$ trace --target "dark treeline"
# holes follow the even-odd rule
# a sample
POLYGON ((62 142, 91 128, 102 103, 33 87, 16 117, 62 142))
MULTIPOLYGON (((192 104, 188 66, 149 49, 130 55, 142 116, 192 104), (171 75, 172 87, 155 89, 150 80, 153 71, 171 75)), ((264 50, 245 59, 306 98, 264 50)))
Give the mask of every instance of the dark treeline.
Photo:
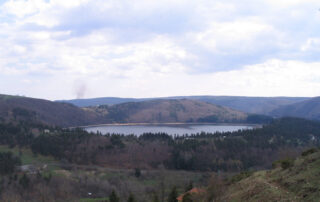
POLYGON ((263 168, 270 167, 273 161, 288 156, 293 155, 308 147, 319 145, 320 137, 320 123, 296 118, 282 118, 284 119, 273 120, 270 124, 257 128, 249 130, 240 130, 235 132, 215 133, 203 133, 180 136, 171 136, 165 133, 146 133, 139 136, 130 135, 110 134, 105 135, 89 133, 81 129, 68 129, 54 128, 41 125, 27 123, 11 124, 0 124, 0 144, 6 144, 11 146, 30 147, 35 154, 49 155, 61 160, 65 160, 72 163, 135 168, 157 168, 160 166, 170 169, 197 170, 210 171, 239 171, 254 168, 263 168))

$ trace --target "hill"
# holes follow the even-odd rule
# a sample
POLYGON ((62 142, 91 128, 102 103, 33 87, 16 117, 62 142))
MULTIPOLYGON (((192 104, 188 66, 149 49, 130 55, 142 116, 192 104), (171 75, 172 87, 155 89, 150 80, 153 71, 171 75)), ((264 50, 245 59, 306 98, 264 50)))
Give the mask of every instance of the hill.
POLYGON ((232 184, 225 195, 228 199, 228 201, 319 201, 320 195, 320 177, 319 173, 320 167, 320 152, 316 149, 312 149, 302 153, 302 156, 294 160, 288 159, 276 162, 272 165, 276 168, 268 171, 260 171, 255 173, 248 177, 246 177, 238 182, 232 184))
POLYGON ((295 103, 309 99, 310 98, 298 97, 252 97, 230 96, 180 96, 176 97, 152 98, 143 98, 139 99, 131 98, 119 98, 111 97, 99 98, 85 99, 65 100, 61 100, 57 102, 64 102, 73 104, 80 107, 96 106, 101 105, 112 105, 124 103, 129 102, 138 102, 150 100, 165 99, 165 100, 172 99, 190 99, 228 107, 236 110, 248 113, 263 114, 267 114, 278 107, 295 103))
POLYGON ((276 117, 282 117, 286 116, 299 117, 314 120, 320 120, 320 97, 316 97, 308 100, 285 106, 280 107, 277 109, 273 110, 270 114, 276 117))
POLYGON ((18 96, 0 95, 0 120, 7 122, 13 120, 36 121, 47 124, 52 125, 56 125, 64 127, 71 126, 88 125, 90 124, 101 123, 103 122, 103 118, 96 114, 91 112, 86 111, 71 104, 65 103, 52 102, 47 100, 37 99, 18 96))
POLYGON ((259 114, 267 114, 271 111, 281 106, 285 106, 286 105, 291 104, 305 100, 309 99, 308 98, 296 97, 253 97, 231 96, 203 96, 197 97, 195 96, 190 98, 210 103, 224 106, 241 111, 248 113, 259 114))
POLYGON ((95 112, 106 118, 108 122, 127 123, 157 123, 190 122, 243 122, 247 119, 247 114, 229 108, 198 101, 194 100, 180 99, 181 100, 159 99, 160 100, 155 100, 139 102, 130 102, 111 106, 103 105, 96 107, 90 107, 85 109, 88 111, 95 112))

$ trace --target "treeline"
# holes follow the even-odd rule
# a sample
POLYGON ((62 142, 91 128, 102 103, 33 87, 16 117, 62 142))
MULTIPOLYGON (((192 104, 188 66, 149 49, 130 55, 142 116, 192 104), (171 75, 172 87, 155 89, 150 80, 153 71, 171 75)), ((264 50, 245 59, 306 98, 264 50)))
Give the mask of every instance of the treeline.
POLYGON ((35 154, 49 155, 61 160, 65 160, 69 162, 81 164, 92 164, 104 166, 135 168, 153 168, 164 167, 170 169, 197 170, 208 171, 238 171, 256 168, 266 168, 271 166, 271 162, 286 156, 294 155, 307 147, 318 146, 320 142, 320 123, 296 118, 285 118, 274 120, 269 124, 262 127, 248 130, 240 130, 235 132, 213 133, 202 133, 180 136, 171 136, 165 133, 146 133, 139 136, 115 134, 109 134, 105 135, 89 133, 81 129, 67 129, 51 128, 41 125, 35 125, 22 123, 14 125, 6 124, 0 124, 0 144, 6 144, 12 146, 30 147, 35 154))
MULTIPOLYGON (((272 122, 273 120, 273 118, 269 116, 265 115, 255 114, 249 114, 245 120, 241 120, 233 119, 228 121, 224 121, 224 123, 241 123, 258 124, 268 124, 272 122)), ((209 116, 197 119, 196 122, 201 123, 221 123, 221 121, 219 121, 219 117, 214 115, 210 115, 212 116, 209 116)), ((190 121, 188 122, 192 122, 194 121, 190 121)))
POLYGON ((256 167, 271 167, 271 162, 283 156, 294 155, 306 147, 317 146, 320 144, 320 124, 316 122, 293 118, 282 118, 284 119, 275 120, 270 124, 262 127, 250 130, 240 130, 235 132, 215 133, 216 134, 204 133, 187 136, 176 137, 172 152, 171 158, 167 165, 172 168, 178 169, 197 170, 212 170, 217 171, 221 170, 228 171, 235 171, 244 170, 256 167))

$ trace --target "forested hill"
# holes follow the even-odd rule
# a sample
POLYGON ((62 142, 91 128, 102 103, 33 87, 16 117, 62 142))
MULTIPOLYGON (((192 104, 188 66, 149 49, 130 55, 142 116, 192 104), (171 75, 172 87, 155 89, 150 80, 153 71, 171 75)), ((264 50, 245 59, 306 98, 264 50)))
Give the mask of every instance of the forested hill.
POLYGON ((185 122, 246 122, 247 118, 247 114, 239 111, 233 110, 229 108, 211 104, 209 103, 192 100, 183 99, 177 100, 167 100, 161 99, 159 100, 155 100, 140 102, 130 102, 111 106, 105 105, 94 107, 86 108, 86 110, 101 114, 103 116, 110 122, 125 123, 162 123, 185 122))
POLYGON ((6 122, 15 120, 30 121, 35 121, 51 125, 66 126, 76 126, 93 124, 100 123, 104 123, 103 118, 94 113, 83 110, 71 104, 53 102, 46 100, 30 98, 18 96, 0 95, 0 121, 6 122))
POLYGON ((284 106, 277 109, 272 112, 271 111, 271 115, 278 117, 288 116, 305 118, 308 119, 316 120, 320 120, 320 97, 317 97, 312 99, 297 103, 290 105, 284 106))
POLYGON ((112 97, 98 98, 84 99, 64 100, 57 101, 60 102, 70 103, 80 107, 96 106, 101 105, 114 105, 129 102, 140 102, 149 100, 166 99, 187 99, 205 102, 213 104, 228 107, 240 111, 248 113, 261 114, 267 114, 278 107, 287 105, 299 102, 310 99, 305 97, 256 97, 234 96, 178 96, 176 97, 150 98, 138 98, 140 99, 132 98, 122 98, 112 97))
POLYGON ((8 122, 13 120, 18 121, 29 121, 38 122, 50 125, 65 127, 90 125, 112 123, 176 123, 174 122, 185 123, 187 122, 196 123, 263 123, 270 122, 270 117, 255 115, 251 115, 225 107, 220 106, 194 100, 181 99, 179 100, 155 100, 140 102, 132 102, 109 106, 105 105, 94 107, 80 108, 71 104, 48 101, 48 100, 30 98, 18 96, 0 95, 0 121, 8 122))

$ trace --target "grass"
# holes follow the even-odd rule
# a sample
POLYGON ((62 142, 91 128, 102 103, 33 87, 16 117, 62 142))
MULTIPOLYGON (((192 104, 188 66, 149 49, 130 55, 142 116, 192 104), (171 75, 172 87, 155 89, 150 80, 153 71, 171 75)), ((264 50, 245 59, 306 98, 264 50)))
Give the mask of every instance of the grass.
POLYGON ((228 190, 226 196, 229 200, 227 201, 315 201, 319 201, 320 197, 320 152, 310 153, 310 154, 301 156, 294 161, 291 167, 287 168, 278 167, 269 171, 262 171, 256 172, 251 176, 241 180, 238 182, 231 185, 228 190))
MULTIPOLYGON (((15 155, 20 157, 21 159, 22 165, 35 164, 50 164, 58 162, 52 157, 49 157, 41 155, 34 155, 30 149, 25 148, 19 149, 18 147, 10 148, 9 146, 1 145, 0 146, 0 152, 6 152, 10 151, 11 152, 15 155)), ((48 166, 53 168, 55 167, 53 166, 48 166)))
POLYGON ((102 202, 109 201, 109 198, 107 197, 105 198, 84 198, 79 200, 79 202, 102 202))

